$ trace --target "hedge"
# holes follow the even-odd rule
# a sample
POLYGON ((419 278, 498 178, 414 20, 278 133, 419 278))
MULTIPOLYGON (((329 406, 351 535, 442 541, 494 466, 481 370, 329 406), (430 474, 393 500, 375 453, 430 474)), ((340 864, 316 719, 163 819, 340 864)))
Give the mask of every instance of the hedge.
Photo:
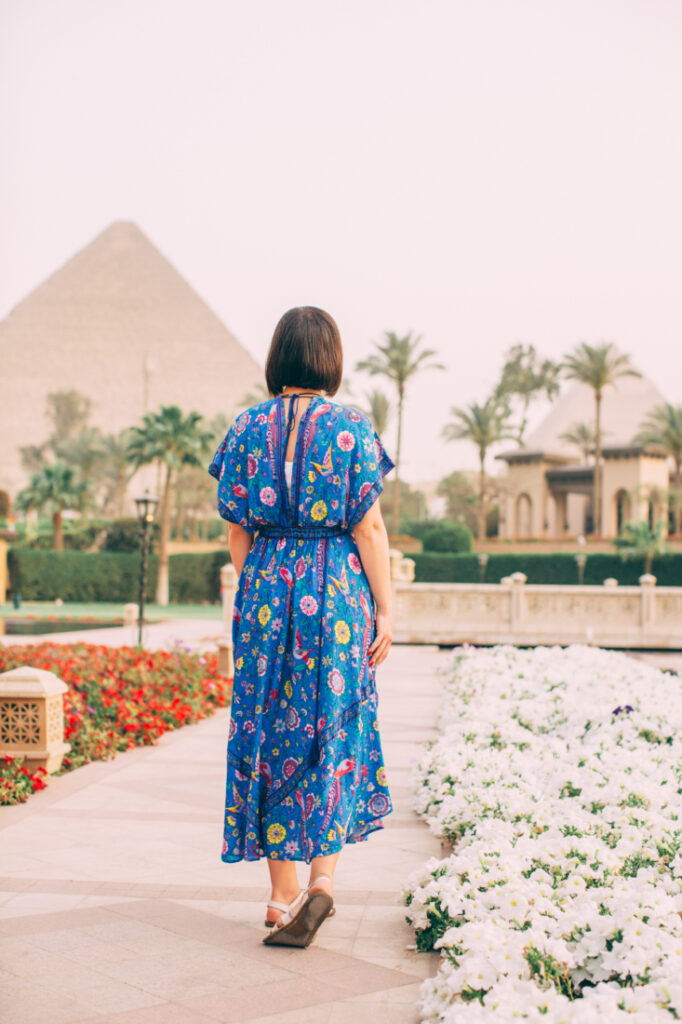
MULTIPOLYGON (((7 552, 11 592, 20 592, 24 601, 61 599, 72 602, 137 602, 139 585, 140 553, 53 551, 13 547, 7 552)), ((169 561, 169 586, 171 603, 214 603, 220 601, 220 567, 230 560, 229 551, 219 551, 207 553, 171 555, 169 561)), ((489 555, 484 582, 497 583, 503 577, 519 571, 526 574, 529 584, 578 584, 578 572, 574 553, 493 553, 489 555)), ((476 555, 441 552, 422 552, 408 555, 415 560, 415 582, 480 582, 480 570, 476 555)), ((644 570, 643 561, 624 561, 618 554, 596 553, 587 555, 584 577, 585 584, 601 585, 606 577, 615 577, 621 585, 636 585, 644 570)), ((652 570, 660 586, 682 586, 682 552, 654 559, 652 570)), ((154 601, 158 568, 158 555, 149 555, 146 601, 154 601)))
MULTIPOLYGON (((572 585, 579 583, 578 570, 574 553, 559 552, 555 553, 490 553, 485 571, 484 582, 498 584, 501 578, 520 571, 527 575, 527 583, 572 585)), ((473 554, 459 554, 421 552, 408 555, 415 561, 415 582, 481 582, 481 576, 477 556, 473 554)), ((606 578, 615 577, 621 585, 637 585, 639 578, 644 572, 644 560, 623 560, 620 555, 608 553, 587 554, 584 576, 584 584, 601 585, 606 578)), ((682 586, 682 552, 653 559, 652 572, 660 586, 682 586)))
MULTIPOLYGON (((59 599, 71 602, 129 602, 139 600, 140 554, 119 552, 46 551, 19 547, 8 550, 8 565, 11 591, 21 593, 23 601, 45 601, 59 599)), ((212 603, 220 600, 220 567, 230 560, 229 552, 218 551, 201 554, 177 554, 169 556, 169 596, 171 603, 212 603)), ((158 565, 158 555, 149 555, 145 599, 151 602, 155 599, 158 565)))

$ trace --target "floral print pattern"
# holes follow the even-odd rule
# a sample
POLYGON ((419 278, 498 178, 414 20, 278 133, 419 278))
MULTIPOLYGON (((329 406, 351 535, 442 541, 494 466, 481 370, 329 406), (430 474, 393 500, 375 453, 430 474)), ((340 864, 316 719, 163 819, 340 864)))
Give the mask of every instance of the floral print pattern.
POLYGON ((279 396, 254 406, 238 416, 218 448, 208 470, 218 482, 217 501, 219 515, 256 535, 240 575, 232 621, 235 673, 227 748, 226 801, 221 859, 225 862, 268 858, 306 861, 341 850, 345 843, 366 840, 392 809, 378 727, 375 667, 369 663, 368 650, 376 633, 373 597, 351 531, 383 491, 382 478, 394 467, 367 415, 322 396, 313 396, 302 414, 295 446, 290 496, 286 488, 284 469, 288 401, 279 396))

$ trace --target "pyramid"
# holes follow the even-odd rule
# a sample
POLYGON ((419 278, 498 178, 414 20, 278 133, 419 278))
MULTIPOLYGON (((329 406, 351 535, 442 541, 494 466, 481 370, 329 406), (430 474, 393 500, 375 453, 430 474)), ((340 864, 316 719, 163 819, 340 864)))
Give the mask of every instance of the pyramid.
MULTIPOLYGON (((654 406, 666 400, 655 385, 648 378, 621 377, 611 386, 604 388, 602 402, 603 447, 628 447, 643 421, 654 406)), ((594 423, 594 390, 582 382, 573 382, 554 403, 550 412, 537 428, 527 435, 525 448, 529 451, 542 451, 546 453, 571 455, 581 462, 579 448, 560 439, 560 435, 571 428, 576 422, 594 423)))
POLYGON ((43 443, 52 428, 45 415, 47 393, 74 388, 92 400, 91 423, 110 433, 140 422, 144 412, 155 411, 162 404, 177 404, 187 413, 194 409, 209 418, 221 412, 231 415, 246 392, 264 383, 264 370, 134 223, 116 221, 18 304, 0 325, 0 435, 3 449, 0 464, 0 490, 8 491, 12 499, 28 478, 21 465, 17 446, 43 443))

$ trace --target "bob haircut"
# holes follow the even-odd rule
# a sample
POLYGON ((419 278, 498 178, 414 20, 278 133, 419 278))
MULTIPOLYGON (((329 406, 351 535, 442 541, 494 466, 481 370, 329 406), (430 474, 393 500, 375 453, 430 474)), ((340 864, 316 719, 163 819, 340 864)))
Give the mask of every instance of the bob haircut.
POLYGON ((276 396, 287 386, 324 390, 328 396, 334 396, 341 384, 343 368, 343 352, 339 330, 333 318, 323 310, 312 306, 290 308, 280 319, 275 329, 266 362, 265 371, 266 382, 270 393, 276 396))

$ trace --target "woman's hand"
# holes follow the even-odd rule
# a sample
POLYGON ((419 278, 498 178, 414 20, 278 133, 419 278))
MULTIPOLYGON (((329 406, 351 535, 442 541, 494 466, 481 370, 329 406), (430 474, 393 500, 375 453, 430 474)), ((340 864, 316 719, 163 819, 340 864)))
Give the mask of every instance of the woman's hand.
POLYGON ((369 655, 370 663, 378 666, 384 661, 388 654, 392 641, 392 616, 389 610, 376 610, 376 635, 369 649, 369 655))

